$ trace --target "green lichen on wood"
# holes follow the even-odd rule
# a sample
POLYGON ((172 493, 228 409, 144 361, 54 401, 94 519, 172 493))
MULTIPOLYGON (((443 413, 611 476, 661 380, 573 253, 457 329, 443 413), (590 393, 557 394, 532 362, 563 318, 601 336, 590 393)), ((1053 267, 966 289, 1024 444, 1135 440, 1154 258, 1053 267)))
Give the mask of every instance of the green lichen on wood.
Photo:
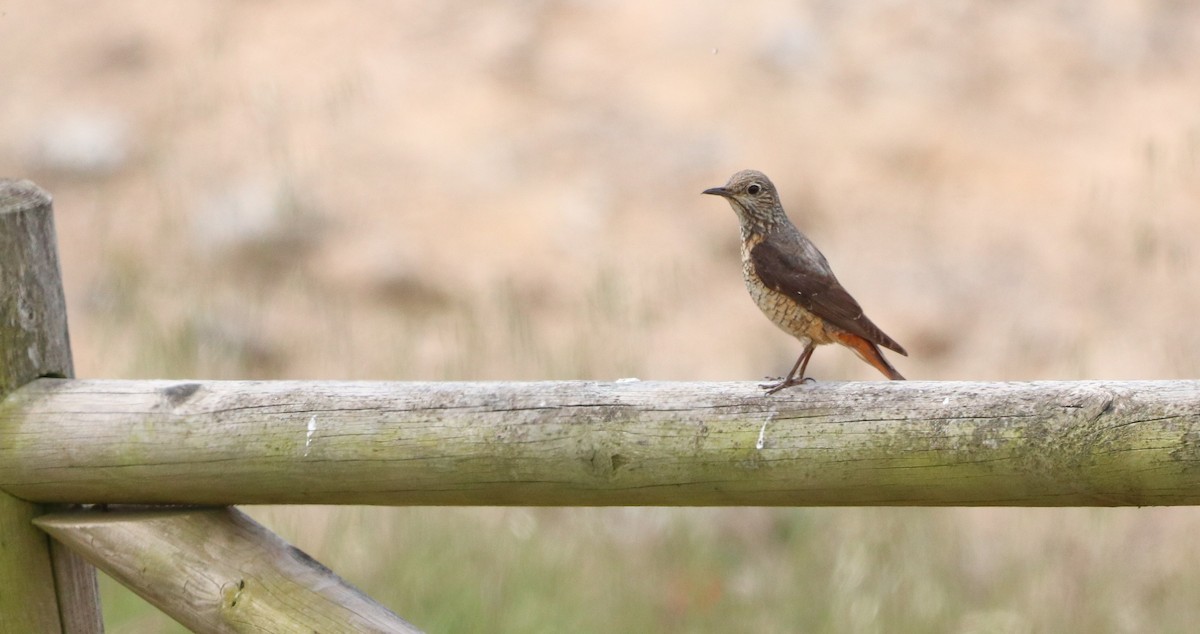
POLYGON ((0 483, 34 499, 125 503, 304 503, 426 505, 1122 505, 1200 503, 1196 432, 1200 430, 1200 382, 887 383, 817 384, 767 397, 748 383, 439 383, 203 382, 185 400, 168 398, 177 381, 39 381, 27 387, 2 415, 19 419, 28 436, 20 444, 0 447, 0 483), (65 438, 74 448, 68 462, 58 449, 65 438))

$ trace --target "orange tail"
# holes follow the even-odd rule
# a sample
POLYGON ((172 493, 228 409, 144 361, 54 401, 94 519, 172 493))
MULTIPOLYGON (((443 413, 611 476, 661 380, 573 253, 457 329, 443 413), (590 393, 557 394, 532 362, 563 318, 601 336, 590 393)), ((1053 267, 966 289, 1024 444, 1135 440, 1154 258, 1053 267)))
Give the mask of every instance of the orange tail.
POLYGON ((838 342, 854 351, 860 358, 878 370, 891 380, 905 380, 903 376, 885 359, 877 345, 859 336, 846 332, 839 332, 834 335, 838 342))

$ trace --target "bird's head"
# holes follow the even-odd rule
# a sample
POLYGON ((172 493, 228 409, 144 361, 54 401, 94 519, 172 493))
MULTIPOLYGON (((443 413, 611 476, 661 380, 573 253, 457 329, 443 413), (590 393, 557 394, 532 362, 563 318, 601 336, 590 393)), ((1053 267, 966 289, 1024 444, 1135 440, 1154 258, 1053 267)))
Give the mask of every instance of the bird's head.
POLYGON ((764 173, 754 170, 743 170, 734 174, 724 186, 703 190, 703 194, 716 195, 725 198, 737 214, 743 229, 763 233, 770 229, 784 215, 775 186, 764 173))

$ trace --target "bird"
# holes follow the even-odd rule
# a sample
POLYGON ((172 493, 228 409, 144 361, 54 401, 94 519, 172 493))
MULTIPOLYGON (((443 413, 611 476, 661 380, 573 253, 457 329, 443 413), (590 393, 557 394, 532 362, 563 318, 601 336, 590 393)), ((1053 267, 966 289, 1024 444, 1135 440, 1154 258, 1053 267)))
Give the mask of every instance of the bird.
POLYGON ((787 376, 761 385, 768 395, 813 379, 806 376, 807 364, 817 346, 834 343, 847 347, 890 380, 905 380, 881 353, 881 346, 907 357, 907 351, 872 322, 837 279, 824 255, 789 219, 784 210, 776 187, 766 175, 757 170, 744 170, 733 174, 725 185, 704 190, 703 194, 719 196, 727 200, 740 221, 742 270, 746 287, 759 308, 775 325, 801 342, 803 350, 787 376))

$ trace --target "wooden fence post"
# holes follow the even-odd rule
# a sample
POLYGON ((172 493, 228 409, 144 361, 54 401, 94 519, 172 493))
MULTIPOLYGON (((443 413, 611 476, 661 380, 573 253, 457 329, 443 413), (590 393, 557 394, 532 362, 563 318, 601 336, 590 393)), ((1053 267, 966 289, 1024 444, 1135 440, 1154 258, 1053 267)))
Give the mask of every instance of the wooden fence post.
MULTIPOLYGON (((41 376, 71 377, 73 373, 65 304, 58 259, 50 196, 30 182, 0 179, 0 399, 19 387, 41 376)), ((86 633, 103 631, 95 569, 34 526, 30 520, 46 511, 43 507, 25 502, 0 491, 0 632, 51 632, 86 633)))

